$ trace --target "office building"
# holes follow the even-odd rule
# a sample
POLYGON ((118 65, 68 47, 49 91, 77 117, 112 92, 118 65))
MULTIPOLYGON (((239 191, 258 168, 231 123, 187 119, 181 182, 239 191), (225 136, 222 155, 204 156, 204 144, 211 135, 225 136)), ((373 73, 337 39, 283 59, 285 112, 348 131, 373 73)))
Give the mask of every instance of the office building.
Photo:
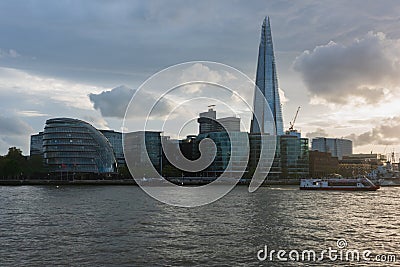
POLYGON ((213 106, 212 104, 209 108, 207 112, 203 112, 199 114, 198 122, 199 124, 199 131, 200 135, 202 133, 213 132, 218 126, 216 122, 216 112, 217 111, 213 110, 213 106))
POLYGON ((330 152, 309 151, 309 171, 310 177, 315 178, 322 178, 330 176, 335 173, 338 173, 339 167, 339 161, 337 157, 333 157, 330 152))
POLYGON ((255 169, 258 168, 258 172, 262 175, 267 176, 267 180, 276 180, 280 178, 282 173, 279 148, 280 148, 279 143, 278 137, 273 135, 256 133, 250 133, 248 134, 250 149, 250 153, 246 178, 251 179, 253 176, 255 169), (262 151, 264 157, 262 161, 259 160, 262 151), (262 138, 265 142, 263 144, 262 138))
MULTIPOLYGON (((196 138, 196 143, 194 157, 196 158, 200 157, 200 153, 198 149, 200 141, 206 138, 213 140, 217 149, 215 157, 212 163, 202 172, 202 176, 207 177, 218 177, 225 172, 227 176, 235 177, 246 170, 248 159, 246 151, 249 145, 248 136, 247 132, 231 132, 229 133, 221 131, 222 132, 213 132, 201 134, 196 138), (232 166, 227 165, 232 157, 232 166)), ((213 151, 207 149, 204 153, 212 153, 213 151)))
POLYGON ((217 121, 221 126, 222 127, 218 130, 222 131, 225 130, 229 132, 240 132, 240 118, 234 117, 223 117, 225 118, 221 118, 217 119, 217 121))
POLYGON ((113 149, 118 165, 118 167, 124 166, 125 165, 125 161, 123 149, 122 140, 122 134, 121 132, 117 132, 113 130, 100 130, 101 133, 107 138, 111 145, 113 149))
POLYGON ((31 135, 30 140, 30 154, 31 156, 38 155, 42 155, 43 153, 43 132, 39 132, 38 134, 31 135))
POLYGON ((276 135, 283 135, 283 122, 280 99, 275 59, 272 38, 270 22, 269 17, 266 17, 262 25, 261 38, 259 48, 258 61, 256 77, 256 84, 263 95, 257 94, 257 89, 254 98, 254 111, 257 115, 257 117, 260 121, 256 122, 254 115, 251 124, 251 133, 268 133, 275 136, 275 133, 271 133, 271 123, 275 123, 276 135), (267 112, 268 107, 265 104, 265 99, 273 115, 274 122, 272 122, 267 112))
POLYGON ((199 134, 202 134, 212 132, 219 132, 224 131, 233 132, 240 131, 240 118, 234 117, 230 117, 218 118, 217 120, 216 112, 217 111, 213 110, 213 106, 214 105, 210 106, 207 112, 203 112, 199 114, 198 122, 199 124, 199 134))
POLYGON ((135 169, 135 175, 139 177, 156 177, 161 174, 162 166, 162 157, 163 157, 161 141, 161 132, 157 131, 139 131, 135 132, 124 133, 124 141, 125 155, 126 161, 128 166, 135 169))
POLYGON ((340 160, 345 156, 351 155, 353 150, 352 145, 352 140, 333 138, 318 137, 312 139, 312 146, 311 150, 316 151, 325 152, 329 152, 332 156, 336 157, 340 160))
POLYGON ((286 179, 304 178, 309 176, 309 149, 308 138, 301 138, 301 136, 297 134, 286 134, 278 137, 280 145, 280 150, 281 174, 281 178, 286 179))

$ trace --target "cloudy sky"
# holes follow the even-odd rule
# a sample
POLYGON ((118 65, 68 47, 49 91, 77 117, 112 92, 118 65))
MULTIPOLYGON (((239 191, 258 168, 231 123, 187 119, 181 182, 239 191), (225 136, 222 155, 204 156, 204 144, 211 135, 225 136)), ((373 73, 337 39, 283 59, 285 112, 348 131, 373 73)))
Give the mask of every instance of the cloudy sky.
POLYGON ((29 135, 42 130, 46 119, 58 116, 73 117, 85 120, 100 128, 121 129, 125 107, 134 90, 153 74, 169 66, 186 61, 201 60, 215 61, 231 65, 254 79, 261 25, 265 16, 270 15, 280 88, 284 94, 283 110, 285 127, 288 127, 298 106, 302 108, 295 126, 305 136, 347 137, 353 139, 356 152, 382 152, 400 151, 400 1, 152 1, 0 1, 0 154, 4 154, 9 146, 21 147, 25 154, 29 153, 29 135))

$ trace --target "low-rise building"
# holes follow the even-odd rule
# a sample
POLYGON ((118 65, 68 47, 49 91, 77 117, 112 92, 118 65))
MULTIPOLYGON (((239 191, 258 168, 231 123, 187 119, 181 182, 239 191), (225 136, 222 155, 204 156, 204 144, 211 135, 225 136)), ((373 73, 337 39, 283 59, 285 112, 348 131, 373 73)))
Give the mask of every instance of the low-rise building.
POLYGON ((339 169, 339 162, 338 157, 336 157, 332 156, 329 152, 309 151, 309 171, 310 177, 315 178, 321 178, 329 176, 330 174, 337 173, 339 169))

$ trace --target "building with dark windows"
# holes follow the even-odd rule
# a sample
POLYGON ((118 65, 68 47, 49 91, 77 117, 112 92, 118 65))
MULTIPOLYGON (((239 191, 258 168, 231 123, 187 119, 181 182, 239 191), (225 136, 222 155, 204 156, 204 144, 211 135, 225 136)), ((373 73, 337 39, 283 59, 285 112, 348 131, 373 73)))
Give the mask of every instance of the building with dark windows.
POLYGON ((240 131, 240 118, 234 117, 232 117, 216 118, 216 112, 217 111, 213 110, 214 105, 210 105, 209 108, 207 112, 203 112, 199 114, 198 122, 199 124, 199 134, 202 134, 211 132, 215 132, 226 131, 231 132, 240 131))
POLYGON ((258 167, 260 171, 260 174, 268 175, 266 179, 272 180, 276 180, 280 178, 282 172, 281 167, 279 147, 279 139, 275 136, 267 134, 253 133, 249 133, 248 135, 250 147, 250 153, 248 167, 248 172, 245 177, 251 179, 253 175, 256 168, 258 167), (259 161, 262 148, 264 153, 271 156, 274 158, 267 158, 263 161, 259 161), (262 139, 266 140, 265 141, 262 147, 262 139), (271 151, 275 150, 275 154, 271 151), (273 137, 276 140, 272 140, 273 137), (272 159, 272 164, 270 163, 272 159), (271 165, 270 168, 267 167, 271 165))
POLYGON ((210 105, 208 111, 200 113, 199 116, 198 122, 199 124, 199 133, 214 132, 217 126, 216 122, 216 111, 213 110, 213 105, 210 105))
POLYGON ((281 136, 283 133, 283 122, 280 99, 277 75, 273 45, 270 22, 269 17, 266 17, 262 25, 261 38, 259 48, 258 61, 256 77, 256 86, 261 90, 262 95, 255 93, 254 102, 254 112, 261 121, 256 121, 254 115, 251 124, 251 133, 269 133, 272 135, 276 135, 273 133, 269 132, 271 128, 271 123, 275 123, 276 134, 281 136), (273 116, 274 122, 271 122, 269 116, 266 115, 267 109, 265 105, 265 101, 266 99, 273 116))
POLYGON ((118 165, 118 167, 124 166, 125 165, 125 161, 122 143, 122 134, 121 132, 117 132, 113 130, 100 130, 101 133, 107 138, 111 145, 113 149, 118 165))
POLYGON ((309 176, 309 149, 308 138, 301 138, 300 134, 296 131, 289 131, 284 135, 279 136, 281 169, 282 170, 281 177, 284 179, 291 179, 304 178, 309 176))
POLYGON ((31 135, 30 140, 30 155, 32 156, 36 155, 40 155, 40 157, 43 153, 43 132, 39 132, 38 134, 31 135))
POLYGON ((43 155, 45 163, 51 173, 61 173, 65 172, 76 173, 109 174, 116 172, 116 161, 111 144, 103 134, 88 123, 77 119, 65 118, 56 118, 47 120, 43 134, 43 155))
MULTIPOLYGON (((222 131, 220 132, 214 132, 199 134, 195 141, 196 143, 194 157, 200 157, 200 151, 198 150, 199 144, 203 139, 208 138, 212 140, 215 144, 217 149, 215 157, 212 163, 202 172, 202 176, 207 177, 219 177, 222 173, 226 172, 227 176, 231 176, 234 177, 246 170, 248 162, 247 154, 244 148, 248 148, 248 132, 230 132, 222 131), (228 165, 232 156, 232 165, 228 165), (236 149, 232 152, 231 148, 236 149)), ((214 151, 208 150, 202 153, 211 153, 214 151)))
POLYGON ((161 173, 163 161, 162 160, 163 155, 162 153, 161 136, 161 132, 157 131, 138 131, 134 132, 124 133, 124 139, 125 157, 128 164, 130 168, 135 168, 135 173, 140 175, 144 177, 155 177, 161 173))
POLYGON ((338 172, 339 168, 339 161, 337 157, 333 157, 330 152, 309 151, 309 169, 310 177, 315 178, 322 178, 327 177, 333 174, 338 172))
POLYGON ((195 135, 188 135, 185 139, 179 140, 179 146, 183 156, 188 159, 190 160, 194 160, 198 158, 198 155, 195 155, 194 153, 196 146, 196 140, 197 136, 195 135))

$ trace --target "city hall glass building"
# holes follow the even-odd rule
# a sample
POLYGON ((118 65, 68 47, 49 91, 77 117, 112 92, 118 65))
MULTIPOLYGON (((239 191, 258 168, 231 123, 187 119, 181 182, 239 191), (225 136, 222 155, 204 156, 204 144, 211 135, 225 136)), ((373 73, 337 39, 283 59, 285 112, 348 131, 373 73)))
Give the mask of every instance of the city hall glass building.
POLYGON ((43 134, 43 158, 50 172, 64 172, 95 173, 99 174, 106 173, 116 173, 116 161, 112 147, 106 137, 94 127, 88 123, 80 120, 68 118, 55 118, 47 120, 43 134))

